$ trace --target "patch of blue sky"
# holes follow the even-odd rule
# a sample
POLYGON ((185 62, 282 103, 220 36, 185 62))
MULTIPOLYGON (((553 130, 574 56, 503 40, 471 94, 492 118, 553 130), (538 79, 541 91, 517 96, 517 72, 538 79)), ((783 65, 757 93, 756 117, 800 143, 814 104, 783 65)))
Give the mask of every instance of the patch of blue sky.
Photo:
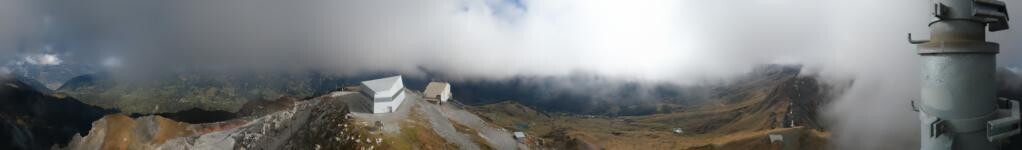
POLYGON ((462 7, 460 7, 460 11, 465 12, 474 11, 474 9, 483 9, 489 11, 490 15, 494 17, 509 23, 513 23, 518 21, 528 10, 525 1, 521 0, 486 0, 474 1, 470 0, 466 1, 462 7), (470 4, 482 1, 481 2, 486 5, 482 5, 487 8, 474 8, 470 4))

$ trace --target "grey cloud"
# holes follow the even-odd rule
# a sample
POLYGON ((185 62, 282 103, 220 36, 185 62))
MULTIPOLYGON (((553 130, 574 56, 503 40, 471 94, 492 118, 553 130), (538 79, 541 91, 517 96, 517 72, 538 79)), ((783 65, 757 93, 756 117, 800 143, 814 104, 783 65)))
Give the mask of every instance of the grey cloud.
POLYGON ((12 72, 6 67, 0 67, 0 76, 5 76, 10 74, 12 72))
POLYGON ((36 19, 30 17, 34 14, 33 5, 28 4, 31 1, 23 0, 5 0, 0 2, 0 60, 15 59, 16 49, 17 49, 19 39, 26 38, 31 38, 31 26, 36 19))
MULTIPOLYGON (((918 59, 913 46, 904 41, 905 33, 910 32, 925 36, 930 6, 927 1, 856 0, 852 1, 773 0, 747 1, 726 0, 712 1, 613 1, 609 0, 525 1, 520 2, 444 0, 436 1, 364 0, 335 1, 331 0, 189 0, 167 1, 154 0, 30 1, 11 0, 0 3, 0 54, 10 56, 20 53, 42 53, 31 47, 49 43, 57 45, 54 52, 68 55, 67 61, 102 63, 114 60, 120 62, 115 72, 137 76, 168 70, 195 68, 214 68, 226 70, 271 70, 316 69, 342 74, 378 71, 393 71, 414 75, 426 70, 436 70, 456 79, 499 79, 518 75, 563 76, 579 70, 613 77, 690 84, 694 81, 732 77, 745 73, 761 63, 800 63, 839 84, 847 83, 847 77, 856 80, 831 106, 822 111, 835 123, 834 136, 836 145, 852 149, 902 149, 914 147, 917 120, 906 104, 918 95, 918 59), (48 15, 56 26, 44 33, 24 29, 40 28, 36 20, 48 15)), ((1018 66, 1022 61, 1015 57, 1022 55, 1019 30, 1015 29, 991 34, 991 40, 1002 42, 1001 66, 1018 66)), ((1008 2, 1011 8, 1020 8, 1020 3, 1008 2)))

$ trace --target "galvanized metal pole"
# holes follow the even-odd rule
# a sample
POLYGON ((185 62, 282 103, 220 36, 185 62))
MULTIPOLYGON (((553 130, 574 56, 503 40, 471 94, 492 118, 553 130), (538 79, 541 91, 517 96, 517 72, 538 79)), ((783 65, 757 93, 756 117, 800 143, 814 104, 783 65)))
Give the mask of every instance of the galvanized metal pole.
POLYGON ((999 51, 999 44, 985 41, 986 31, 998 31, 1007 29, 1008 16, 1004 3, 996 0, 933 0, 933 13, 935 20, 929 24, 931 35, 929 40, 915 41, 909 34, 909 43, 918 44, 918 52, 921 57, 921 101, 917 105, 914 101, 912 106, 918 110, 921 123, 920 149, 956 149, 985 150, 998 149, 1000 141, 1012 135, 1017 134, 1018 124, 1017 114, 1004 114, 1010 110, 999 110, 994 80, 996 63, 996 55, 999 51))

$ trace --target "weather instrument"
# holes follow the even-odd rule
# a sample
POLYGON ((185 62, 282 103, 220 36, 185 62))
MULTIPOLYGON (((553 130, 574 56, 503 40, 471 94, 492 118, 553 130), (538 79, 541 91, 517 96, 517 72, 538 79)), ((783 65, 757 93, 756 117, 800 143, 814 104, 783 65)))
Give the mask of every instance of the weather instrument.
POLYGON ((920 101, 912 103, 913 110, 919 111, 920 125, 920 149, 928 150, 937 149, 957 149, 984 150, 999 149, 1002 141, 1019 133, 1019 102, 1002 99, 997 99, 995 77, 996 55, 999 51, 999 44, 986 41, 986 31, 994 32, 1008 29, 1009 16, 1004 2, 996 0, 932 0, 934 20, 928 24, 931 34, 928 40, 913 40, 910 33, 908 38, 909 42, 917 45, 918 53, 921 57, 921 94, 920 101))

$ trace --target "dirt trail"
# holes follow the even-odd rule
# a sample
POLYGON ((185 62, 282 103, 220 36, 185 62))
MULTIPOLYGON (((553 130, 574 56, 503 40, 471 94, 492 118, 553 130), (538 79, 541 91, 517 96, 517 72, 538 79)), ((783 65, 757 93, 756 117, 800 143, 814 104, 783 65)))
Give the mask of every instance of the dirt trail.
POLYGON ((497 128, 489 124, 476 115, 462 109, 456 108, 451 105, 435 106, 436 108, 440 108, 445 116, 459 123, 467 126, 481 133, 481 136, 498 149, 529 149, 526 145, 520 143, 513 139, 511 133, 501 128, 497 128))
MULTIPOLYGON (((472 142, 470 138, 456 130, 451 122, 449 121, 447 116, 442 115, 442 112, 437 109, 438 107, 434 106, 434 105, 422 102, 413 102, 420 108, 416 110, 418 110, 427 118, 432 126, 434 131, 438 134, 443 137, 448 141, 458 144, 462 149, 480 149, 480 146, 472 142)), ((416 99, 415 101, 421 101, 416 99)))

